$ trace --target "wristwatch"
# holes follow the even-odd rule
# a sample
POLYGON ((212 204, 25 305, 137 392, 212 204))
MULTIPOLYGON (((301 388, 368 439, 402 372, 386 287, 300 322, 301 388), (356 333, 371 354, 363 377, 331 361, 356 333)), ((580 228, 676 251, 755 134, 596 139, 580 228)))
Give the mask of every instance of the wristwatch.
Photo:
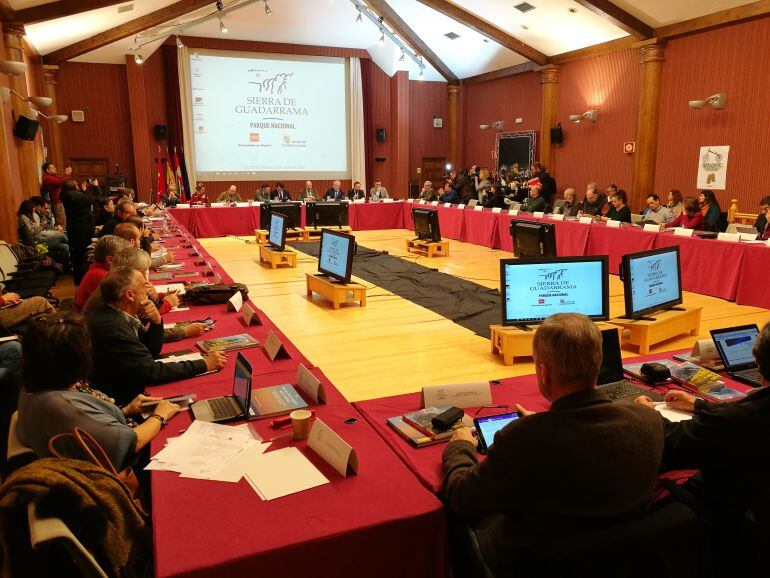
POLYGON ((164 418, 158 414, 154 414, 150 415, 150 418, 154 418, 158 419, 161 425, 161 429, 163 429, 168 425, 168 421, 164 418))

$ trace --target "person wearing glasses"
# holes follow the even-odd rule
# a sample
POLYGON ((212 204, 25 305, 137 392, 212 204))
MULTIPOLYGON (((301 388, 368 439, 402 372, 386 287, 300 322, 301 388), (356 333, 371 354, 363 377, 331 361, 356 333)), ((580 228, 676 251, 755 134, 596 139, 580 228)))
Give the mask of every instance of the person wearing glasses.
POLYGON ((768 225, 768 217, 770 214, 770 196, 765 196, 760 200, 759 205, 760 211, 754 224, 754 228, 757 229, 760 239, 766 239, 770 237, 770 228, 768 225))

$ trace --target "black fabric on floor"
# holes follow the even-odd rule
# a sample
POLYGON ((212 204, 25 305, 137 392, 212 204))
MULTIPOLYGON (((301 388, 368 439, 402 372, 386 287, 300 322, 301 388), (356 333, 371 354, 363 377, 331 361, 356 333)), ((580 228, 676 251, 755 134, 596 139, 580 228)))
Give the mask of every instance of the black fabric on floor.
MULTIPOLYGON (((501 296, 499 291, 485 287, 391 255, 359 246, 353 261, 352 272, 354 276, 367 281, 445 317, 483 337, 490 339, 489 325, 501 323, 501 296)), ((317 258, 320 246, 319 242, 290 243, 297 250, 317 258)))

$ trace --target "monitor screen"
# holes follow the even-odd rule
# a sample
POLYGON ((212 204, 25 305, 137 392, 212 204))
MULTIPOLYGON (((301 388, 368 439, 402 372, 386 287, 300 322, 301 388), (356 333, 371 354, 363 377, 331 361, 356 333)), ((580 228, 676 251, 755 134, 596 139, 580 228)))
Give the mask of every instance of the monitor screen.
POLYGON ((534 221, 512 220, 510 228, 515 255, 522 258, 557 257, 555 233, 555 226, 551 223, 545 223, 534 221))
POLYGON ((503 318, 503 325, 523 325, 541 322, 549 316, 559 313, 581 313, 595 320, 605 320, 609 318, 608 277, 608 256, 588 257, 528 259, 513 259, 501 260, 501 279, 503 318))
POLYGON ((637 316, 643 313, 682 303, 682 297, 679 252, 679 245, 640 253, 625 255, 623 259, 623 274, 627 317, 637 316))
POLYGON ((517 412, 482 417, 475 420, 479 434, 484 440, 486 446, 490 448, 493 443, 495 434, 509 424, 520 417, 517 412))
POLYGON ((328 226, 333 227, 340 227, 348 225, 348 203, 344 202, 319 202, 314 204, 311 226, 320 227, 328 226))
POLYGON ((286 229, 285 225, 286 217, 278 213, 271 213, 271 219, 268 240, 271 246, 281 251, 283 251, 285 247, 285 239, 286 229))
POLYGON ((434 209, 412 208, 412 216, 415 232, 419 239, 423 239, 432 242, 440 242, 441 238, 439 226, 438 211, 434 209))
POLYGON ((242 354, 238 353, 235 364, 235 368, 233 386, 233 396, 238 404, 243 409, 244 414, 249 410, 251 391, 251 381, 252 369, 250 365, 242 354))
POLYGON ((350 280, 353 252, 355 244, 355 236, 349 235, 327 230, 322 230, 321 239, 318 268, 321 273, 328 275, 344 283, 348 283, 350 280))
POLYGON ((758 327, 755 325, 735 328, 733 330, 713 331, 712 336, 716 346, 720 352, 726 367, 732 367, 755 364, 755 360, 752 351, 755 342, 759 333, 758 327))

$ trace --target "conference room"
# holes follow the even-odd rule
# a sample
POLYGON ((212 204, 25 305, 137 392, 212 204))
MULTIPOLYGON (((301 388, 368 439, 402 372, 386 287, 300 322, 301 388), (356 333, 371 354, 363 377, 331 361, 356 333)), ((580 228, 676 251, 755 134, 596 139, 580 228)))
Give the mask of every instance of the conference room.
POLYGON ((502 0, 0 0, 0 190, 0 528, 0 558, 6 576, 135 576, 167 578, 222 576, 648 577, 766 576, 770 570, 770 462, 767 444, 770 393, 769 192, 764 190, 770 35, 769 1, 502 0))

